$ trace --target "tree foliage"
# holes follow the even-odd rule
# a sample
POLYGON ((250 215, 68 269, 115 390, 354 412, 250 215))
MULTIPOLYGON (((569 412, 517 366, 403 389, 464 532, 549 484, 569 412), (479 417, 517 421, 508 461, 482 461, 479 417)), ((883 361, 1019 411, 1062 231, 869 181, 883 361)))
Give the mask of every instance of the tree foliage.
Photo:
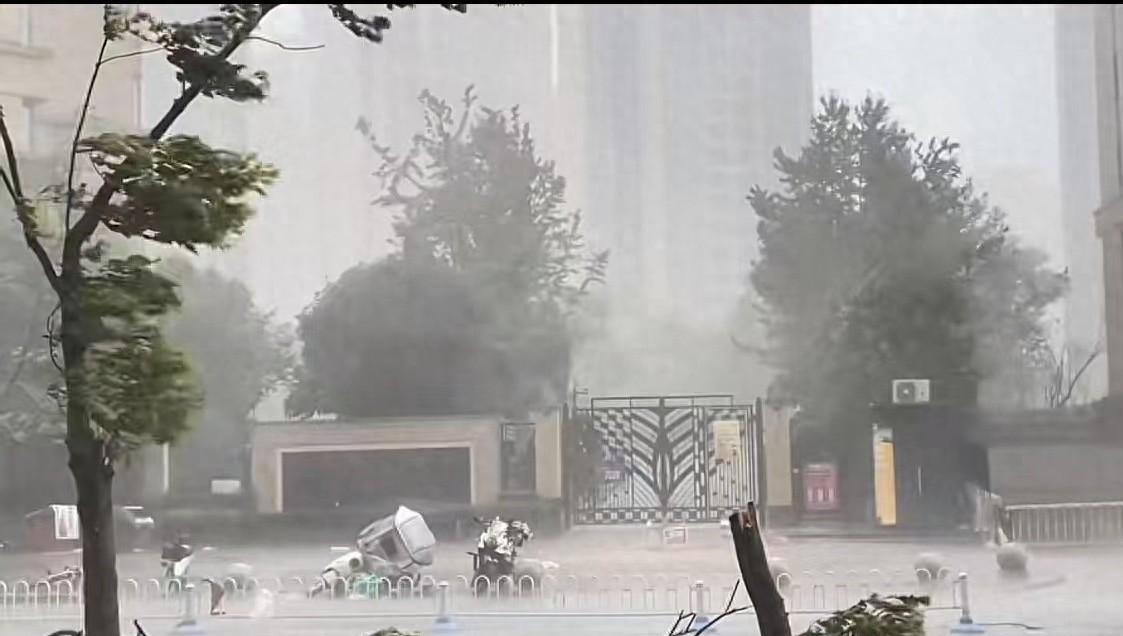
POLYGON ((153 260, 134 254, 123 258, 109 258, 86 271, 81 303, 86 319, 81 327, 87 349, 83 368, 67 370, 67 390, 83 403, 97 436, 113 443, 111 449, 114 454, 134 448, 146 442, 166 443, 173 440, 187 428, 189 414, 202 402, 185 356, 168 344, 162 332, 161 318, 169 311, 180 306, 174 282, 152 269, 153 260))
POLYGON ((262 195, 278 174, 274 168, 259 161, 251 154, 243 154, 212 148, 194 136, 173 136, 157 142, 143 136, 106 133, 83 141, 79 146, 79 153, 87 153, 103 179, 116 186, 118 195, 105 204, 101 220, 104 227, 125 237, 139 236, 148 240, 181 246, 194 252, 198 245, 224 247, 226 242, 240 234, 253 211, 248 199, 249 195, 262 195))
MULTIPOLYGON (((220 247, 242 231, 252 211, 246 197, 262 193, 277 173, 251 155, 212 148, 195 137, 167 134, 187 108, 200 96, 241 101, 265 99, 268 87, 267 73, 230 60, 242 44, 252 38, 280 44, 254 34, 259 24, 278 4, 224 4, 213 14, 189 23, 159 21, 150 14, 105 4, 100 43, 70 149, 66 184, 56 189, 64 206, 60 255, 44 239, 34 197, 25 188, 15 148, 0 110, 0 143, 3 147, 0 182, 11 203, 25 241, 58 301, 58 340, 65 385, 58 394, 65 401, 66 441, 82 530, 84 625, 89 636, 117 636, 120 628, 113 529, 112 481, 116 462, 129 450, 147 441, 170 441, 186 430, 189 412, 200 402, 184 356, 166 343, 160 320, 180 303, 172 280, 153 268, 153 261, 141 256, 107 256, 93 241, 98 230, 193 249, 200 245, 220 247), (101 68, 119 59, 161 51, 174 70, 182 90, 145 137, 110 133, 84 139, 84 126, 101 68), (90 187, 76 183, 78 156, 87 154, 100 180, 90 187), (156 45, 151 51, 136 48, 137 41, 156 45)), ((375 32, 357 30, 358 16, 330 4, 333 16, 355 35, 378 42, 389 20, 368 18, 375 32)))
POLYGON ((292 336, 267 313, 257 307, 248 288, 242 283, 211 269, 196 269, 187 264, 171 263, 168 273, 179 285, 182 304, 178 311, 169 315, 166 328, 168 339, 184 350, 202 380, 206 409, 239 421, 244 420, 264 397, 288 381, 292 370, 292 336))
POLYGON ((517 107, 504 111, 479 106, 471 86, 464 93, 459 115, 449 104, 426 91, 421 94, 425 127, 402 156, 370 139, 383 162, 376 173, 384 188, 376 203, 396 211, 394 227, 400 249, 406 258, 433 259, 463 274, 475 286, 498 302, 548 308, 562 314, 575 308, 591 284, 603 281, 608 253, 587 254, 579 212, 564 209, 566 180, 556 173, 555 163, 539 157, 528 123, 523 122, 517 107))
POLYGON ((875 594, 849 608, 836 612, 830 616, 815 623, 800 636, 924 636, 924 619, 923 608, 929 604, 928 597, 906 596, 894 596, 882 597, 875 594))
POLYGON ((62 412, 55 400, 51 398, 52 388, 59 387, 62 377, 51 361, 45 335, 53 307, 50 288, 45 282, 35 260, 24 247, 14 223, 0 229, 0 295, 4 300, 0 305, 0 443, 21 443, 44 438, 62 439, 62 412))
POLYGON ((773 389, 781 397, 797 399, 808 419, 822 423, 843 420, 857 408, 888 400, 891 378, 932 378, 945 400, 968 402, 980 380, 1008 377, 1039 366, 1047 349, 1045 310, 1066 291, 1066 276, 1048 268, 1043 254, 1021 246, 1007 228, 1003 213, 989 204, 964 175, 956 157, 957 145, 948 140, 919 141, 892 119, 886 103, 868 98, 856 106, 829 97, 811 123, 810 139, 797 157, 775 154, 782 185, 777 193, 755 187, 749 199, 759 220, 760 257, 753 265, 751 281, 769 337, 766 353, 781 374, 773 389))
POLYGON ((522 122, 517 109, 502 111, 480 107, 469 88, 460 113, 426 91, 421 97, 425 126, 402 155, 370 139, 383 162, 376 173, 383 187, 376 203, 395 211, 396 250, 385 262, 353 268, 327 289, 299 319, 305 369, 289 406, 295 413, 330 412, 353 416, 433 412, 499 412, 516 414, 558 403, 567 385, 572 337, 569 320, 593 283, 603 280, 608 254, 587 252, 578 213, 564 209, 565 180, 537 153, 529 126, 522 122))
POLYGON ((182 305, 165 320, 168 340, 183 351, 199 378, 204 398, 202 407, 192 420, 192 427, 178 442, 173 452, 176 493, 209 493, 210 480, 219 477, 242 477, 245 444, 249 441, 248 419, 259 402, 274 390, 288 382, 292 366, 292 336, 255 305, 250 291, 240 282, 212 270, 195 269, 189 264, 176 261, 164 265, 167 274, 178 283, 182 305))

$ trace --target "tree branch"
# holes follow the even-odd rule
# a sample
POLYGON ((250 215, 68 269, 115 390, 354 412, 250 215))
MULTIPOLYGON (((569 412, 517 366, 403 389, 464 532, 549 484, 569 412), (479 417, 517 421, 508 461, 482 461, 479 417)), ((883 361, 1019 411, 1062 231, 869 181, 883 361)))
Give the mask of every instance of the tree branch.
POLYGON ((257 35, 251 35, 245 39, 248 40, 253 40, 262 41, 276 46, 284 50, 291 51, 305 51, 316 50, 325 48, 324 44, 300 46, 287 45, 265 37, 257 35))
POLYGON ((164 51, 163 47, 154 48, 130 52, 128 53, 116 55, 105 58, 100 62, 99 66, 102 66, 110 62, 131 57, 164 51))
POLYGON ((738 579, 730 595, 725 608, 721 613, 698 628, 694 628, 693 624, 698 619, 697 612, 688 613, 681 611, 667 636, 697 636, 708 630, 725 617, 748 610, 748 606, 732 607, 741 582, 738 579))
POLYGON ((19 174, 18 163, 12 141, 1 108, 0 110, 0 139, 3 143, 9 172, 0 171, 6 188, 11 196, 16 209, 17 218, 22 226, 25 242, 36 257, 51 287, 58 293, 61 288, 58 274, 44 247, 36 235, 34 225, 29 215, 27 200, 23 193, 19 174))
MULTIPOLYGON (((79 266, 81 246, 96 228, 101 219, 101 213, 110 200, 117 186, 108 181, 104 181, 97 191, 87 210, 66 236, 63 253, 63 271, 79 266)), ((148 134, 149 139, 156 141, 160 140, 196 97, 202 93, 203 83, 195 83, 186 87, 148 134)), ((215 55, 215 59, 224 60, 230 57, 260 23, 268 13, 279 6, 278 4, 263 4, 256 20, 243 28, 232 36, 230 41, 215 55)))
POLYGON ((19 198, 15 190, 12 182, 9 178, 6 171, 2 168, 0 168, 0 180, 2 180, 13 202, 18 202, 19 198))
POLYGON ((90 78, 80 112, 79 117, 70 150, 68 167, 64 230, 64 240, 70 229, 74 195, 73 185, 76 163, 77 150, 89 109, 93 91, 104 57, 105 52, 109 41, 109 37, 104 37, 90 78))
POLYGON ((1082 376, 1094 361, 1097 359, 1101 352, 1098 346, 1089 355, 1068 383, 1067 390, 1061 399, 1057 402, 1057 407, 1063 407, 1071 398, 1082 376))

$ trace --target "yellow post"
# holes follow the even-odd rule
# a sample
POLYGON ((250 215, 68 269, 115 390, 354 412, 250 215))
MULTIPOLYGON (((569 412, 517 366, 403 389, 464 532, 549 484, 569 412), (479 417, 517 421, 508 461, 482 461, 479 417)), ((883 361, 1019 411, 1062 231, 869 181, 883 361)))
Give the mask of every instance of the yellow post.
POLYGON ((891 429, 874 429, 874 448, 875 508, 878 521, 882 526, 891 526, 896 524, 896 498, 893 436, 891 429))

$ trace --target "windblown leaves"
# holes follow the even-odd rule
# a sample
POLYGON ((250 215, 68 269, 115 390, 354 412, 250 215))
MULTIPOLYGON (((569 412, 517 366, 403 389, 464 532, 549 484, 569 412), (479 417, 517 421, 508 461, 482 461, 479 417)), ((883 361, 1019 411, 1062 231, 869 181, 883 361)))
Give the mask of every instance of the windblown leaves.
POLYGON ((179 306, 175 283, 152 269, 153 260, 134 255, 124 258, 114 258, 98 264, 88 272, 81 300, 83 323, 67 327, 82 330, 88 349, 81 367, 67 370, 69 390, 80 392, 96 429, 123 451, 150 441, 161 443, 170 441, 187 428, 189 413, 199 406, 201 398, 184 355, 170 346, 161 332, 161 320, 168 311, 179 306))
POLYGON ((212 148, 194 136, 172 136, 156 143, 144 136, 105 134, 82 141, 79 152, 87 153, 103 177, 116 188, 117 193, 104 209, 100 220, 110 230, 127 237, 136 236, 163 243, 179 245, 193 251, 199 245, 221 247, 241 233, 254 210, 247 199, 252 195, 262 195, 279 174, 272 166, 260 162, 256 157, 212 148))

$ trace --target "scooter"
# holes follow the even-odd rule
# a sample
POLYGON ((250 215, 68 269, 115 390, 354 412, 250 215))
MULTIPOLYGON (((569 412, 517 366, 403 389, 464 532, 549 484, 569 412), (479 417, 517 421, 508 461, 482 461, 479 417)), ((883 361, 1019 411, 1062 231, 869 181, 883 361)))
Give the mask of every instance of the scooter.
POLYGON ((515 520, 505 521, 497 517, 489 522, 475 517, 475 521, 483 527, 476 546, 476 551, 467 553, 473 557, 473 579, 478 593, 482 588, 489 590, 499 584, 501 578, 506 577, 513 582, 515 573, 518 550, 534 536, 527 523, 515 520))
POLYGON ((334 596, 335 589, 341 584, 345 585, 359 576, 370 573, 372 564, 367 561, 362 553, 356 550, 352 550, 334 559, 325 566, 314 584, 308 591, 308 597, 315 597, 327 590, 331 590, 334 596))
POLYGON ((432 565, 434 558, 435 538, 420 514, 400 505, 395 514, 376 520, 360 531, 355 543, 355 548, 334 559, 325 566, 316 582, 307 592, 311 598, 328 590, 335 591, 341 584, 345 589, 352 583, 357 583, 351 591, 361 595, 380 595, 387 584, 394 586, 411 585, 413 590, 421 589, 421 568, 432 565))
POLYGON ((161 555, 161 563, 165 580, 176 580, 182 582, 186 579, 188 570, 195 556, 194 548, 188 543, 188 538, 184 535, 179 535, 175 541, 166 543, 162 546, 161 555))

